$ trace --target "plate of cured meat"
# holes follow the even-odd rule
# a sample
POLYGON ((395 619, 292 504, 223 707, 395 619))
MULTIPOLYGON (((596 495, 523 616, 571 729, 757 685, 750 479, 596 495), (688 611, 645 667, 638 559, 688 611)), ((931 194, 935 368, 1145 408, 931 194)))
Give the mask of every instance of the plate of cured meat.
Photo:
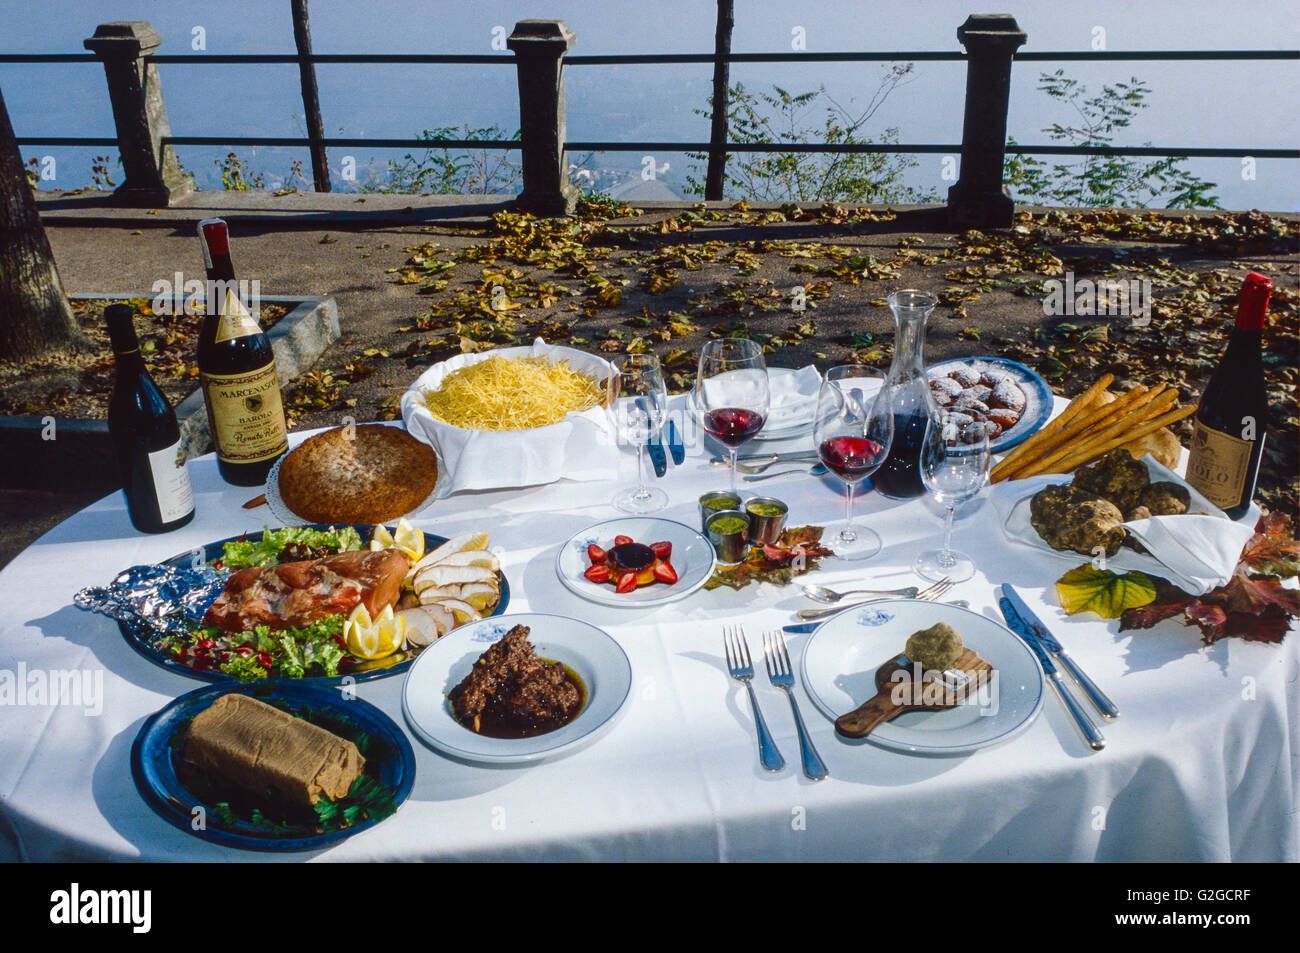
MULTIPOLYGON (((127 642, 151 662, 179 674, 214 682, 255 682, 265 678, 286 678, 326 684, 348 679, 358 681, 405 672, 428 645, 455 627, 506 611, 510 590, 501 569, 472 565, 465 558, 455 572, 493 577, 476 585, 476 595, 439 600, 439 605, 421 605, 422 597, 431 593, 419 560, 397 546, 371 546, 376 527, 316 525, 248 533, 219 540, 146 569, 203 569, 218 571, 200 602, 167 630, 117 621, 127 642), (269 556, 261 549, 278 536, 297 538, 299 534, 318 534, 269 556), (235 553, 245 557, 253 549, 253 564, 224 565, 235 553), (437 613, 436 626, 422 616, 437 613), (330 537, 331 545, 317 545, 321 537, 330 537)), ((423 552, 433 557, 454 540, 421 532, 423 552)), ((186 595, 159 590, 151 598, 184 600, 186 595)), ((117 585, 134 571, 129 570, 114 581, 117 585)))
POLYGON ((1011 449, 1040 429, 1050 416, 1053 408, 1053 395, 1046 381, 1031 369, 1015 361, 997 357, 951 359, 928 367, 929 386, 936 404, 946 412, 969 415, 971 422, 989 428, 990 450, 996 453, 1011 449))

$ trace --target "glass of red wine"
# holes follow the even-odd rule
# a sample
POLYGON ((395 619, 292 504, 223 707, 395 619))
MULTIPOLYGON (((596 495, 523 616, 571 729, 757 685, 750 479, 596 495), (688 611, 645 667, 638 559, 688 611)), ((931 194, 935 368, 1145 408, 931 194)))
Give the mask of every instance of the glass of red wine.
POLYGON ((846 559, 861 559, 873 556, 880 551, 882 544, 879 535, 869 528, 855 526, 853 522, 853 502, 856 488, 879 468, 888 456, 894 433, 894 418, 891 394, 884 371, 861 365, 841 365, 830 369, 824 377, 819 393, 813 438, 821 460, 846 486, 845 521, 829 544, 837 556, 846 559))
POLYGON ((752 340, 740 338, 724 338, 706 342, 700 354, 694 399, 704 429, 728 449, 731 466, 731 491, 736 492, 736 466, 739 447, 761 430, 769 411, 769 389, 767 369, 761 345, 752 340))

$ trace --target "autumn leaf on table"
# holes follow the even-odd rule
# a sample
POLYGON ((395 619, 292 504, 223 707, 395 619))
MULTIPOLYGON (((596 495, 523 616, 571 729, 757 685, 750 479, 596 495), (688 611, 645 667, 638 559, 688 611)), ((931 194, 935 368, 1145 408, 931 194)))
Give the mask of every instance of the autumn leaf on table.
POLYGON ((1161 580, 1157 580, 1158 591, 1155 599, 1146 606, 1126 611, 1121 616, 1120 630, 1148 628, 1163 620, 1181 615, 1186 625, 1196 625, 1201 629, 1203 643, 1212 644, 1221 638, 1233 636, 1249 641, 1281 642, 1289 629, 1291 618, 1300 616, 1300 592, 1281 586, 1281 578, 1295 577, 1300 571, 1300 543, 1292 537, 1289 522, 1278 513, 1261 518, 1256 527, 1256 534, 1246 543, 1241 559, 1228 583, 1201 597, 1191 595, 1161 580))
POLYGON ((724 586, 739 590, 752 582, 767 582, 777 585, 788 585, 796 576, 817 568, 819 559, 834 555, 832 551, 820 544, 823 528, 818 526, 805 526, 785 530, 775 545, 752 546, 746 559, 737 565, 719 566, 704 586, 705 591, 724 586))
POLYGON ((1117 618, 1126 610, 1144 606, 1155 600, 1157 594, 1155 584, 1151 577, 1139 572, 1116 573, 1112 571, 1097 569, 1089 563, 1068 572, 1056 582, 1056 589, 1062 606, 1068 615, 1088 610, 1108 619, 1117 618))

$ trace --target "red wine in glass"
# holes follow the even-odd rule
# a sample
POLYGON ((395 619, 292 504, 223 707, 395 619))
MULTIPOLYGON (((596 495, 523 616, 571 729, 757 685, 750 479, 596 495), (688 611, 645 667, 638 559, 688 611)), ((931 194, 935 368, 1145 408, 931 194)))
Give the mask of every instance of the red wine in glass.
POLYGON ((722 408, 704 413, 703 424, 705 430, 727 446, 739 446, 757 433, 762 427, 765 421, 765 416, 755 411, 736 408, 722 408))
POLYGON ((870 476, 880 464, 885 454, 884 448, 878 443, 865 437, 854 437, 840 436, 824 440, 819 447, 819 455, 822 462, 845 483, 858 483, 870 476))

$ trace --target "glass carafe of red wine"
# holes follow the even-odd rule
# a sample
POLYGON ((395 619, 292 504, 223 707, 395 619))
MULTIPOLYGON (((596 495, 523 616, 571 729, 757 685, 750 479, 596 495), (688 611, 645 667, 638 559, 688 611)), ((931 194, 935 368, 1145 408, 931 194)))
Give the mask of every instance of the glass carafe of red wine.
POLYGON ((894 434, 889 456, 872 478, 872 484, 884 496, 895 499, 908 499, 922 496, 926 491, 921 476, 919 463, 927 425, 935 409, 924 365, 924 343, 928 318, 938 302, 935 295, 915 289, 903 289, 892 292, 887 299, 895 319, 896 329, 893 359, 885 385, 892 389, 894 413, 894 434))

